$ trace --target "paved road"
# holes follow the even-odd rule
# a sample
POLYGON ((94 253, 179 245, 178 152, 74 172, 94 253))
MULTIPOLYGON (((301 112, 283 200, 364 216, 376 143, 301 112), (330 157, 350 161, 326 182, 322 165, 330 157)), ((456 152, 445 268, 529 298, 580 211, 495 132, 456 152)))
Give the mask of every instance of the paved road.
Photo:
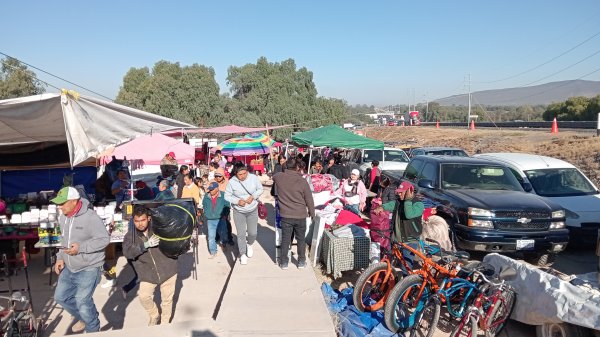
MULTIPOLYGON (((237 252, 229 248, 224 255, 221 251, 215 259, 209 260, 206 241, 201 239, 199 262, 197 266, 197 280, 191 275, 195 260, 190 252, 179 258, 179 280, 177 285, 175 313, 171 325, 147 327, 148 316, 136 297, 137 287, 124 299, 120 291, 98 287, 94 294, 94 300, 100 313, 102 335, 109 336, 165 337, 178 336, 296 336, 335 337, 335 330, 320 290, 320 284, 310 268, 299 270, 293 266, 284 271, 274 264, 274 228, 262 220, 259 226, 258 240, 254 246, 255 255, 246 266, 241 266, 235 258, 237 252)), ((46 327, 45 336, 61 336, 69 334, 72 322, 71 317, 52 301, 53 287, 48 285, 49 268, 44 268, 42 254, 32 255, 30 271, 35 309, 44 319, 46 327)), ((133 276, 122 256, 117 263, 119 285, 126 284, 133 276)), ((13 283, 21 285, 26 284, 21 274, 13 283)))

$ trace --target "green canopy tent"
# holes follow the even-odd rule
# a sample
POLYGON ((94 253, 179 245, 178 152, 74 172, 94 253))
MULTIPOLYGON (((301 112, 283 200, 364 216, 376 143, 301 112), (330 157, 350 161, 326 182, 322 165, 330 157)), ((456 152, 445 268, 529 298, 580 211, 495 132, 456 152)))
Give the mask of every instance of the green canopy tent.
POLYGON ((309 146, 320 147, 325 146, 337 148, 375 149, 384 149, 384 144, 383 142, 355 134, 336 125, 328 125, 297 134, 292 136, 292 141, 300 146, 309 146))
MULTIPOLYGON (((299 146, 314 147, 321 147, 326 146, 334 148, 367 149, 384 149, 384 144, 383 142, 355 134, 336 125, 328 125, 297 134, 292 136, 292 141, 299 146)), ((309 163, 312 162, 312 151, 309 151, 309 163)))

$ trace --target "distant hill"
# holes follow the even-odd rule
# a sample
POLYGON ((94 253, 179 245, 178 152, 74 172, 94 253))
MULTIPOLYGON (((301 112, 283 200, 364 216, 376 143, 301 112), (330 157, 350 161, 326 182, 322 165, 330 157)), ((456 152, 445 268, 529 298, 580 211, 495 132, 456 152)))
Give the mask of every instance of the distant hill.
MULTIPOLYGON (((535 86, 479 91, 472 93, 472 104, 476 104, 498 106, 521 105, 537 105, 542 104, 546 105, 555 102, 564 101, 570 97, 579 96, 592 97, 600 94, 600 81, 572 80, 567 81, 553 82, 535 86)), ((439 104, 444 106, 461 105, 468 105, 467 93, 462 95, 456 95, 435 100, 439 104)))

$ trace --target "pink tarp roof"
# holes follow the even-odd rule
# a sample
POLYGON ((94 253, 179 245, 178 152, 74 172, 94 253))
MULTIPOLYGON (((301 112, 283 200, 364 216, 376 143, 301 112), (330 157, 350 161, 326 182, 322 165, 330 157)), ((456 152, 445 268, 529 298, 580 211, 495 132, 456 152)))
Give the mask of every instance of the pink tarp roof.
POLYGON ((246 127, 234 125, 227 125, 225 126, 216 127, 210 128, 183 128, 179 131, 180 130, 173 130, 169 132, 165 132, 165 134, 182 133, 202 133, 225 134, 230 134, 247 133, 258 132, 286 127, 290 127, 290 125, 275 126, 263 127, 246 127))
POLYGON ((164 135, 157 133, 153 134, 140 137, 116 147, 112 154, 118 159, 122 159, 126 158, 131 161, 135 161, 134 168, 146 165, 160 165, 161 161, 167 153, 171 152, 175 153, 178 164, 193 164, 195 157, 195 147, 164 135))

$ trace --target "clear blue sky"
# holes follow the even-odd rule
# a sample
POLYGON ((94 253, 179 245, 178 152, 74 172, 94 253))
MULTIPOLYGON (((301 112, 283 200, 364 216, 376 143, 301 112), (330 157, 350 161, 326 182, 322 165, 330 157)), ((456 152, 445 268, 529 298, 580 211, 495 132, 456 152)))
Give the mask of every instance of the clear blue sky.
MULTIPOLYGON (((298 66, 312 70, 319 95, 344 99, 351 103, 383 105, 409 102, 414 97, 417 102, 465 92, 464 79, 470 72, 473 91, 526 85, 576 63, 600 50, 600 35, 552 62, 526 74, 494 83, 481 83, 510 77, 546 62, 600 32, 600 0, 469 1, 215 1, 208 3, 197 1, 23 1, 4 2, 1 11, 3 33, 0 42, 0 51, 110 97, 115 97, 129 68, 149 66, 162 59, 185 65, 197 63, 213 67, 222 92, 229 91, 226 85, 227 67, 254 63, 261 55, 273 62, 293 58, 298 66)), ((569 69, 535 84, 578 78, 600 68, 600 53, 569 69)), ((74 87, 38 72, 40 78, 59 87, 74 87)), ((600 80, 600 71, 583 79, 600 80)))

